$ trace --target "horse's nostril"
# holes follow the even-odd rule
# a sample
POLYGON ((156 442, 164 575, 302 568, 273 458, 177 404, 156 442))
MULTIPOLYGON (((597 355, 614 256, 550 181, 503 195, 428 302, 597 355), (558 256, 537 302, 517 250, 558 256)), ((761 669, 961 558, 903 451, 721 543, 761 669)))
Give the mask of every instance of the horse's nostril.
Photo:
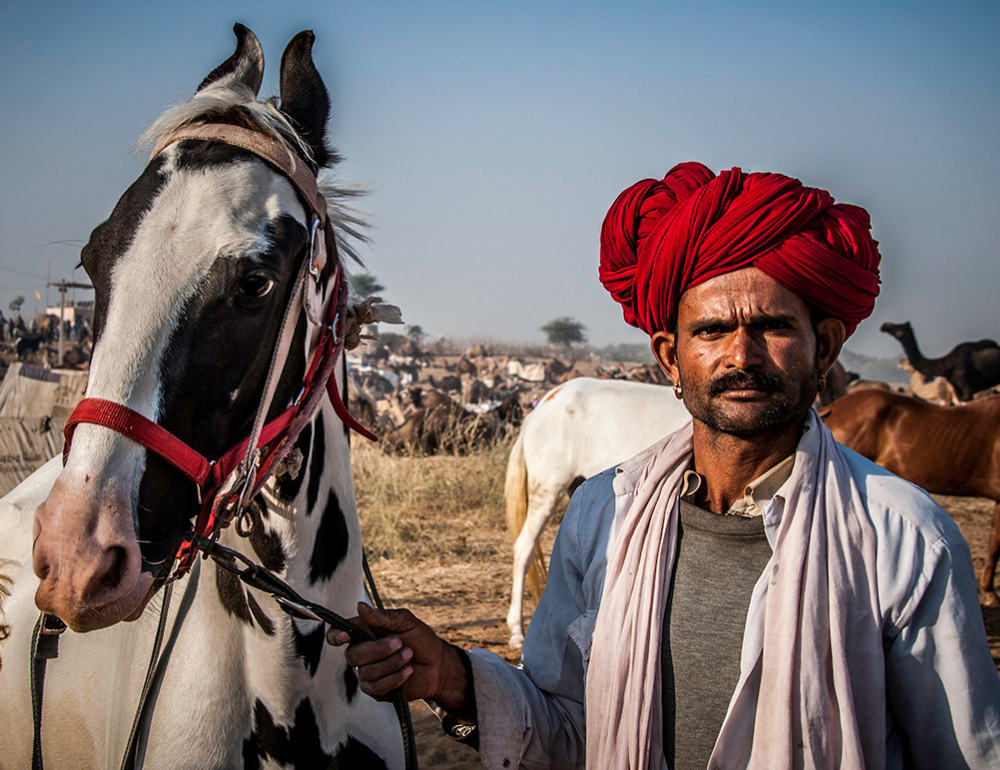
POLYGON ((125 574, 127 565, 127 555, 125 549, 121 547, 114 547, 110 549, 111 555, 111 559, 110 566, 100 578, 100 584, 105 587, 110 588, 116 588, 120 583, 125 574))

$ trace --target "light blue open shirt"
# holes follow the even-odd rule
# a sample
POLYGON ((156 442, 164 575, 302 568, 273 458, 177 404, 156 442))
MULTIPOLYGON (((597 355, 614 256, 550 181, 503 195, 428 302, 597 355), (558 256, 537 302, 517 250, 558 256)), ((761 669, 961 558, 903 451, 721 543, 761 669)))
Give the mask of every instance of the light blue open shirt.
MULTIPOLYGON (((925 492, 844 447, 844 453, 877 537, 876 563, 869 566, 877 582, 884 643, 887 709, 886 755, 888 768, 1000 768, 1000 681, 986 640, 969 548, 955 523, 925 492)), ((591 637, 602 594, 610 531, 616 511, 629 508, 651 449, 586 481, 573 497, 560 528, 552 556, 547 587, 533 617, 524 642, 521 667, 513 667, 494 654, 476 648, 472 653, 481 753, 485 768, 582 768, 585 756, 585 689, 591 637)), ((741 667, 746 675, 759 663, 750 650, 760 650, 770 562, 754 588, 745 628, 741 667)), ((771 546, 784 511, 785 485, 762 507, 765 529, 771 546)), ((731 703, 727 720, 753 720, 757 699, 744 697, 731 703)), ((738 749, 749 760, 750 744, 738 749)))

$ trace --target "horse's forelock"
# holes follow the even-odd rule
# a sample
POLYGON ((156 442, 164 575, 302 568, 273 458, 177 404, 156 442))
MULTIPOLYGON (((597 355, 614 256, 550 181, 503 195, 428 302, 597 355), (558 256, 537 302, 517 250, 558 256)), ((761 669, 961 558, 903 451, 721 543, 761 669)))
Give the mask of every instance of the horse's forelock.
MULTIPOLYGON (((272 100, 259 101, 252 90, 238 81, 226 81, 207 86, 186 101, 167 110, 144 133, 137 144, 137 149, 154 147, 167 135, 187 125, 206 122, 234 122, 262 132, 311 163, 314 161, 312 149, 295 130, 288 118, 277 107, 272 100)), ((322 175, 319 181, 320 190, 326 199, 328 214, 333 225, 339 253, 363 265, 355 244, 368 242, 369 238, 364 231, 370 226, 370 215, 349 205, 351 201, 368 194, 368 189, 362 185, 340 184, 334 178, 331 171, 322 175)))
POLYGON ((314 159, 312 149, 297 133, 289 120, 275 105, 271 100, 259 101, 251 89, 238 81, 225 81, 209 85, 195 94, 188 100, 165 111, 139 139, 137 149, 152 148, 166 135, 186 125, 205 122, 224 122, 224 118, 248 119, 254 128, 261 131, 311 163, 314 159))

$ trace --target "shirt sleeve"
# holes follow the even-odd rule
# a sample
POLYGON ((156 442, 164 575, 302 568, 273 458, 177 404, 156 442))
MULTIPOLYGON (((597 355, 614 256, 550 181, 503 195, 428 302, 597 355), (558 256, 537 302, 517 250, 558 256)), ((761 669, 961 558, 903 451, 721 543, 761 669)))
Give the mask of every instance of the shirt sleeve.
POLYGON ((1000 680, 987 643, 969 547, 957 530, 926 546, 923 568, 916 576, 916 586, 897 634, 886 641, 886 683, 889 708, 894 726, 901 730, 909 767, 923 768, 1000 768, 1000 680))
POLYGON ((546 588, 532 619, 524 642, 521 665, 515 668, 494 654, 476 648, 470 653, 473 667, 480 738, 480 751, 484 766, 490 770, 553 768, 558 770, 582 767, 585 759, 585 682, 591 635, 603 581, 607 530, 614 513, 614 498, 609 477, 602 474, 584 484, 573 497, 556 538, 546 588))

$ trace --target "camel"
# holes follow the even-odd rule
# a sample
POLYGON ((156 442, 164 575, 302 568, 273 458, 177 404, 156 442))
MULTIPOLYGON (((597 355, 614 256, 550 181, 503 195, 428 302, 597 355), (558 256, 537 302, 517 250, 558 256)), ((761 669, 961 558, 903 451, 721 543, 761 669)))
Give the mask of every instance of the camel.
POLYGON ((503 434, 503 428, 496 419, 471 413, 452 401, 450 404, 443 404, 417 410, 400 426, 388 432, 382 440, 383 450, 386 454, 432 455, 441 452, 464 455, 475 447, 494 441, 503 434))
POLYGON ((916 370, 914 366, 906 359, 901 359, 898 364, 900 368, 907 372, 910 378, 910 388, 914 396, 923 400, 944 405, 955 405, 961 402, 951 383, 944 377, 939 376, 934 378, 930 378, 916 370))
POLYGON ((945 356, 935 359, 927 359, 920 353, 910 322, 900 324, 884 323, 881 327, 881 331, 895 337, 903 347, 909 362, 920 373, 932 378, 943 375, 953 386, 961 402, 971 401, 975 393, 1000 384, 1000 348, 994 340, 960 343, 945 356))

